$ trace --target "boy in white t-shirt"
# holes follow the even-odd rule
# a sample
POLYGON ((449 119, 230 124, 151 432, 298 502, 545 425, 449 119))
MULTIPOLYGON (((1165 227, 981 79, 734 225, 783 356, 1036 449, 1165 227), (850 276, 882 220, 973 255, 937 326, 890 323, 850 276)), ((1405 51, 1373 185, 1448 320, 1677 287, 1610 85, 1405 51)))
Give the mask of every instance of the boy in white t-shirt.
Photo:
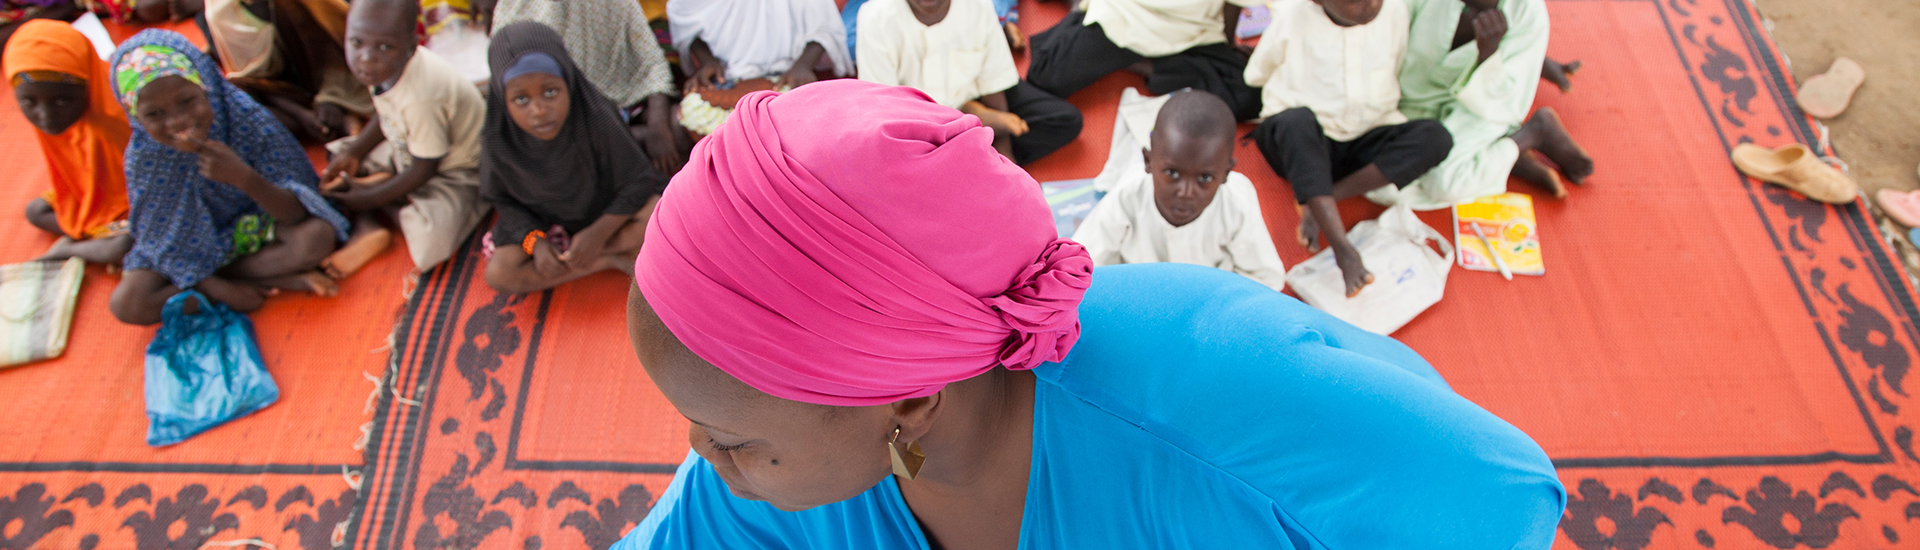
POLYGON ((1032 162, 1075 140, 1082 126, 1082 115, 1072 104, 1021 81, 994 9, 986 0, 872 0, 861 7, 858 17, 861 39, 857 41, 856 63, 860 79, 882 84, 909 86, 926 93, 939 103, 977 116, 985 125, 995 130, 995 148, 1020 165, 1032 162))
POLYGON ((1191 91, 1172 94, 1158 114, 1145 155, 1147 170, 1125 177, 1093 210, 1072 237, 1086 247, 1096 265, 1169 262, 1209 266, 1238 273, 1276 290, 1284 289, 1286 272, 1266 225, 1253 186, 1245 176, 1233 170, 1235 119, 1226 103, 1211 94, 1191 91))

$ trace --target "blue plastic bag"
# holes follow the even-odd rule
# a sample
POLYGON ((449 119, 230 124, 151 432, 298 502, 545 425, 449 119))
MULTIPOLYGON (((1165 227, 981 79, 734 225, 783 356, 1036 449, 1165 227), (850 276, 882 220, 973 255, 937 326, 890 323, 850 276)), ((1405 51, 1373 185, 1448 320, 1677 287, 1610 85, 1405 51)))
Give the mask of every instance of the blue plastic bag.
POLYGON ((153 446, 171 445, 226 422, 269 406, 277 400, 279 393, 260 356, 252 324, 246 316, 209 301, 199 293, 189 290, 171 297, 164 306, 161 327, 145 353, 145 397, 149 428, 146 442, 153 446), (182 311, 188 300, 198 300, 199 312, 190 316, 182 311))

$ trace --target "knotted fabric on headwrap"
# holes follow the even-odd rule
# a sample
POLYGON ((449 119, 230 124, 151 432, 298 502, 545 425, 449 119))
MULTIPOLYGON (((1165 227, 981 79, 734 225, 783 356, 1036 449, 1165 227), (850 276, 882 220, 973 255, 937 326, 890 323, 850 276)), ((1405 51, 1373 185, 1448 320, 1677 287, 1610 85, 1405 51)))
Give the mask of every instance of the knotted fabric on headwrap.
POLYGON ((992 148, 993 132, 973 117, 939 105, 919 91, 850 80, 818 82, 783 94, 761 91, 744 97, 732 117, 698 145, 657 206, 636 265, 636 285, 667 328, 697 355, 758 390, 784 399, 835 406, 868 406, 921 397, 999 366, 1021 370, 1064 358, 1080 334, 1077 308, 1091 281, 1092 262, 1082 246, 1058 237, 1037 182, 992 148))

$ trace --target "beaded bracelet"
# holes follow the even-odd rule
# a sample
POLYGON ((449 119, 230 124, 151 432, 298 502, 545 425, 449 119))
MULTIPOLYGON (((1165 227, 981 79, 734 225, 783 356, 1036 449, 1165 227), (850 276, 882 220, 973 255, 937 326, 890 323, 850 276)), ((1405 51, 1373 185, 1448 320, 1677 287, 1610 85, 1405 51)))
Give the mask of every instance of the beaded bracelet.
POLYGON ((544 231, 535 230, 528 233, 523 240, 522 245, 523 250, 530 256, 534 254, 535 245, 542 239, 548 237, 544 231))

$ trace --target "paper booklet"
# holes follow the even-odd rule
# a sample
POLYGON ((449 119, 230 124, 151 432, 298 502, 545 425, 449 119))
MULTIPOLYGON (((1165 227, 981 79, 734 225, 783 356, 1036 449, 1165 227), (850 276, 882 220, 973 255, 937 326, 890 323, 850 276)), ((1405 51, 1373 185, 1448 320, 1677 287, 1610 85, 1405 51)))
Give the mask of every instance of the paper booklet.
POLYGON ((1470 224, 1477 224, 1512 274, 1542 276, 1545 271, 1537 229, 1537 221, 1530 196, 1512 192, 1483 198, 1453 207, 1454 229, 1459 265, 1468 270, 1496 272, 1500 269, 1488 255, 1488 251, 1470 224))
POLYGON ((1046 182, 1042 183, 1043 194, 1054 216, 1058 233, 1060 238, 1069 238, 1090 213, 1102 194, 1095 191, 1092 179, 1078 179, 1046 182))

